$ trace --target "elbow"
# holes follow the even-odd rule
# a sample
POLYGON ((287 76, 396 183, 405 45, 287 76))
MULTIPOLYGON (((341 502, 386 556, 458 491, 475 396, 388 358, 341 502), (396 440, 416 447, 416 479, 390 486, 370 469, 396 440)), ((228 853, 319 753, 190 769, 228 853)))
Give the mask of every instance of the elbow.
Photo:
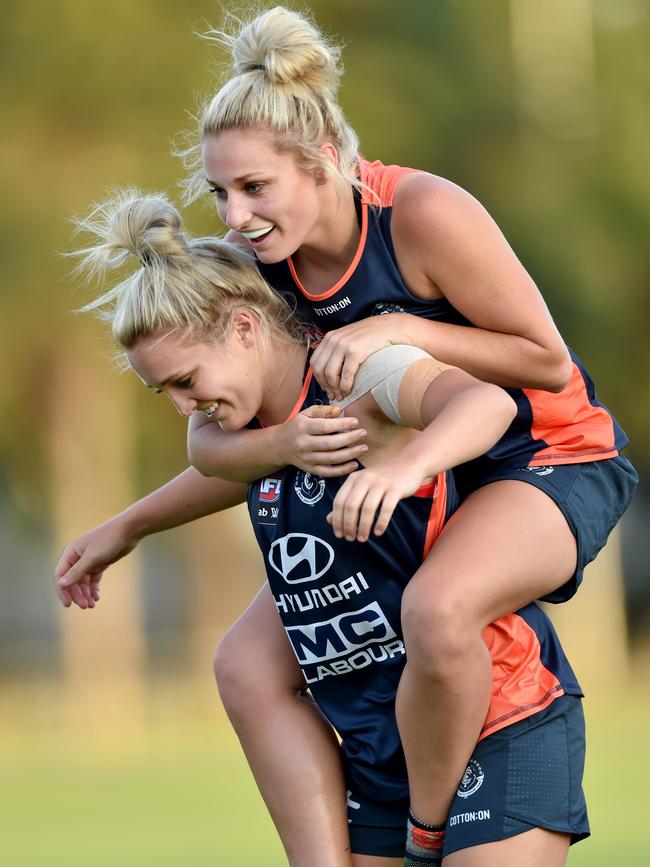
POLYGON ((206 434, 208 427, 212 428, 207 418, 201 413, 194 413, 189 420, 186 443, 187 447, 188 460, 192 467, 205 477, 210 477, 215 475, 213 468, 210 464, 209 457, 211 453, 210 448, 210 439, 206 440, 206 434))
POLYGON ((194 454, 190 448, 188 455, 189 462, 193 468, 205 477, 210 477, 214 475, 207 463, 201 461, 200 457, 194 454))
POLYGON ((552 393, 561 393, 570 381, 573 373, 573 362, 567 349, 563 346, 561 351, 549 361, 546 371, 545 383, 539 387, 542 389, 552 393))
POLYGON ((189 464, 202 475, 206 477, 210 477, 215 475, 209 463, 206 459, 205 450, 200 447, 196 442, 196 437, 189 437, 187 445, 189 464))

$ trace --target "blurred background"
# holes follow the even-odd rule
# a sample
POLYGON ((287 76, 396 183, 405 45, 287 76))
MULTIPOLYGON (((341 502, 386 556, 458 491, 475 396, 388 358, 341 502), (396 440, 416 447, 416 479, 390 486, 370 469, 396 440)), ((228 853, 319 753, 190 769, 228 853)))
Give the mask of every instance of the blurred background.
MULTIPOLYGON (((51 588, 51 573, 62 546, 185 467, 185 425, 164 400, 146 393, 132 375, 115 372, 110 341, 100 324, 71 312, 90 297, 70 279, 71 217, 82 215, 111 188, 130 185, 178 196, 179 162, 170 155, 174 135, 191 126, 190 114, 215 85, 222 57, 194 35, 221 21, 222 7, 211 0, 1 0, 0 9, 1 188, 0 451, 0 863, 14 867, 102 865, 279 865, 286 861, 221 708, 211 675, 211 650, 259 587, 263 574, 245 516, 238 510, 145 540, 129 558, 106 573, 101 604, 93 612, 61 609, 51 588)), ((566 340, 587 364, 604 403, 614 411, 631 438, 628 455, 647 476, 650 423, 649 259, 650 5, 646 0, 495 0, 489 4, 473 0, 316 0, 309 4, 322 28, 345 42, 342 102, 369 158, 427 169, 461 184, 485 204, 540 287, 566 340)), ((650 652, 650 568, 646 551, 650 487, 642 483, 635 502, 573 602, 551 612, 588 695, 586 709, 590 736, 586 786, 594 837, 571 852, 570 865, 645 864, 650 652)), ((186 217, 193 233, 221 232, 210 203, 195 205, 186 217)))

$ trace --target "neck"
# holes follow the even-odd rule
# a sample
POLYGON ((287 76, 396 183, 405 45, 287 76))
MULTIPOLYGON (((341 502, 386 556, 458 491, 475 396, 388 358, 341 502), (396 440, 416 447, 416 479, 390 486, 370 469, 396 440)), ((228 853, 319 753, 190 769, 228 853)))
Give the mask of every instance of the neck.
POLYGON ((360 234, 352 187, 348 187, 343 191, 336 187, 333 181, 328 181, 322 188, 320 216, 308 238, 293 256, 294 264, 299 268, 304 266, 316 268, 322 271, 333 271, 345 270, 354 256, 358 246, 360 234))
POLYGON ((258 420, 266 427, 283 423, 291 413, 301 393, 303 382, 303 373, 309 346, 296 342, 272 338, 264 361, 265 367, 265 388, 263 402, 257 414, 258 420))

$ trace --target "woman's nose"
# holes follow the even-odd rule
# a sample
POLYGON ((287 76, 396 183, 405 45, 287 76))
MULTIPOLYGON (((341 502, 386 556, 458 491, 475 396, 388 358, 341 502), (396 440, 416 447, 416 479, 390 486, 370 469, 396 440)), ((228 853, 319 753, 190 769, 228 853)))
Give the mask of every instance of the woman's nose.
POLYGON ((228 197, 225 221, 229 228, 236 231, 246 228, 250 223, 252 216, 250 209, 240 196, 235 194, 228 197))
POLYGON ((168 393, 169 398, 178 412, 185 417, 189 417, 197 410, 198 404, 196 400, 186 395, 168 393))

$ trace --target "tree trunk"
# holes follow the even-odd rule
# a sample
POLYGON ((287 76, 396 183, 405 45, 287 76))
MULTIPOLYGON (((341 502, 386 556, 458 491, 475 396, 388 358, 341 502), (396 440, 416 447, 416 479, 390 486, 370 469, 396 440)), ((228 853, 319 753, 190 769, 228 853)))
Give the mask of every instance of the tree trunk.
MULTIPOLYGON (((129 382, 118 376, 105 359, 89 358, 88 345, 82 347, 67 339, 54 364, 49 410, 54 524, 57 555, 64 545, 124 508, 133 497, 130 467, 132 444, 132 417, 129 382)), ((138 556, 136 551, 109 569, 102 580, 102 597, 96 609, 83 611, 75 607, 61 611, 61 648, 64 676, 64 702, 70 721, 97 724, 127 723, 138 724, 143 718, 143 668, 145 645, 137 584, 138 556)))

